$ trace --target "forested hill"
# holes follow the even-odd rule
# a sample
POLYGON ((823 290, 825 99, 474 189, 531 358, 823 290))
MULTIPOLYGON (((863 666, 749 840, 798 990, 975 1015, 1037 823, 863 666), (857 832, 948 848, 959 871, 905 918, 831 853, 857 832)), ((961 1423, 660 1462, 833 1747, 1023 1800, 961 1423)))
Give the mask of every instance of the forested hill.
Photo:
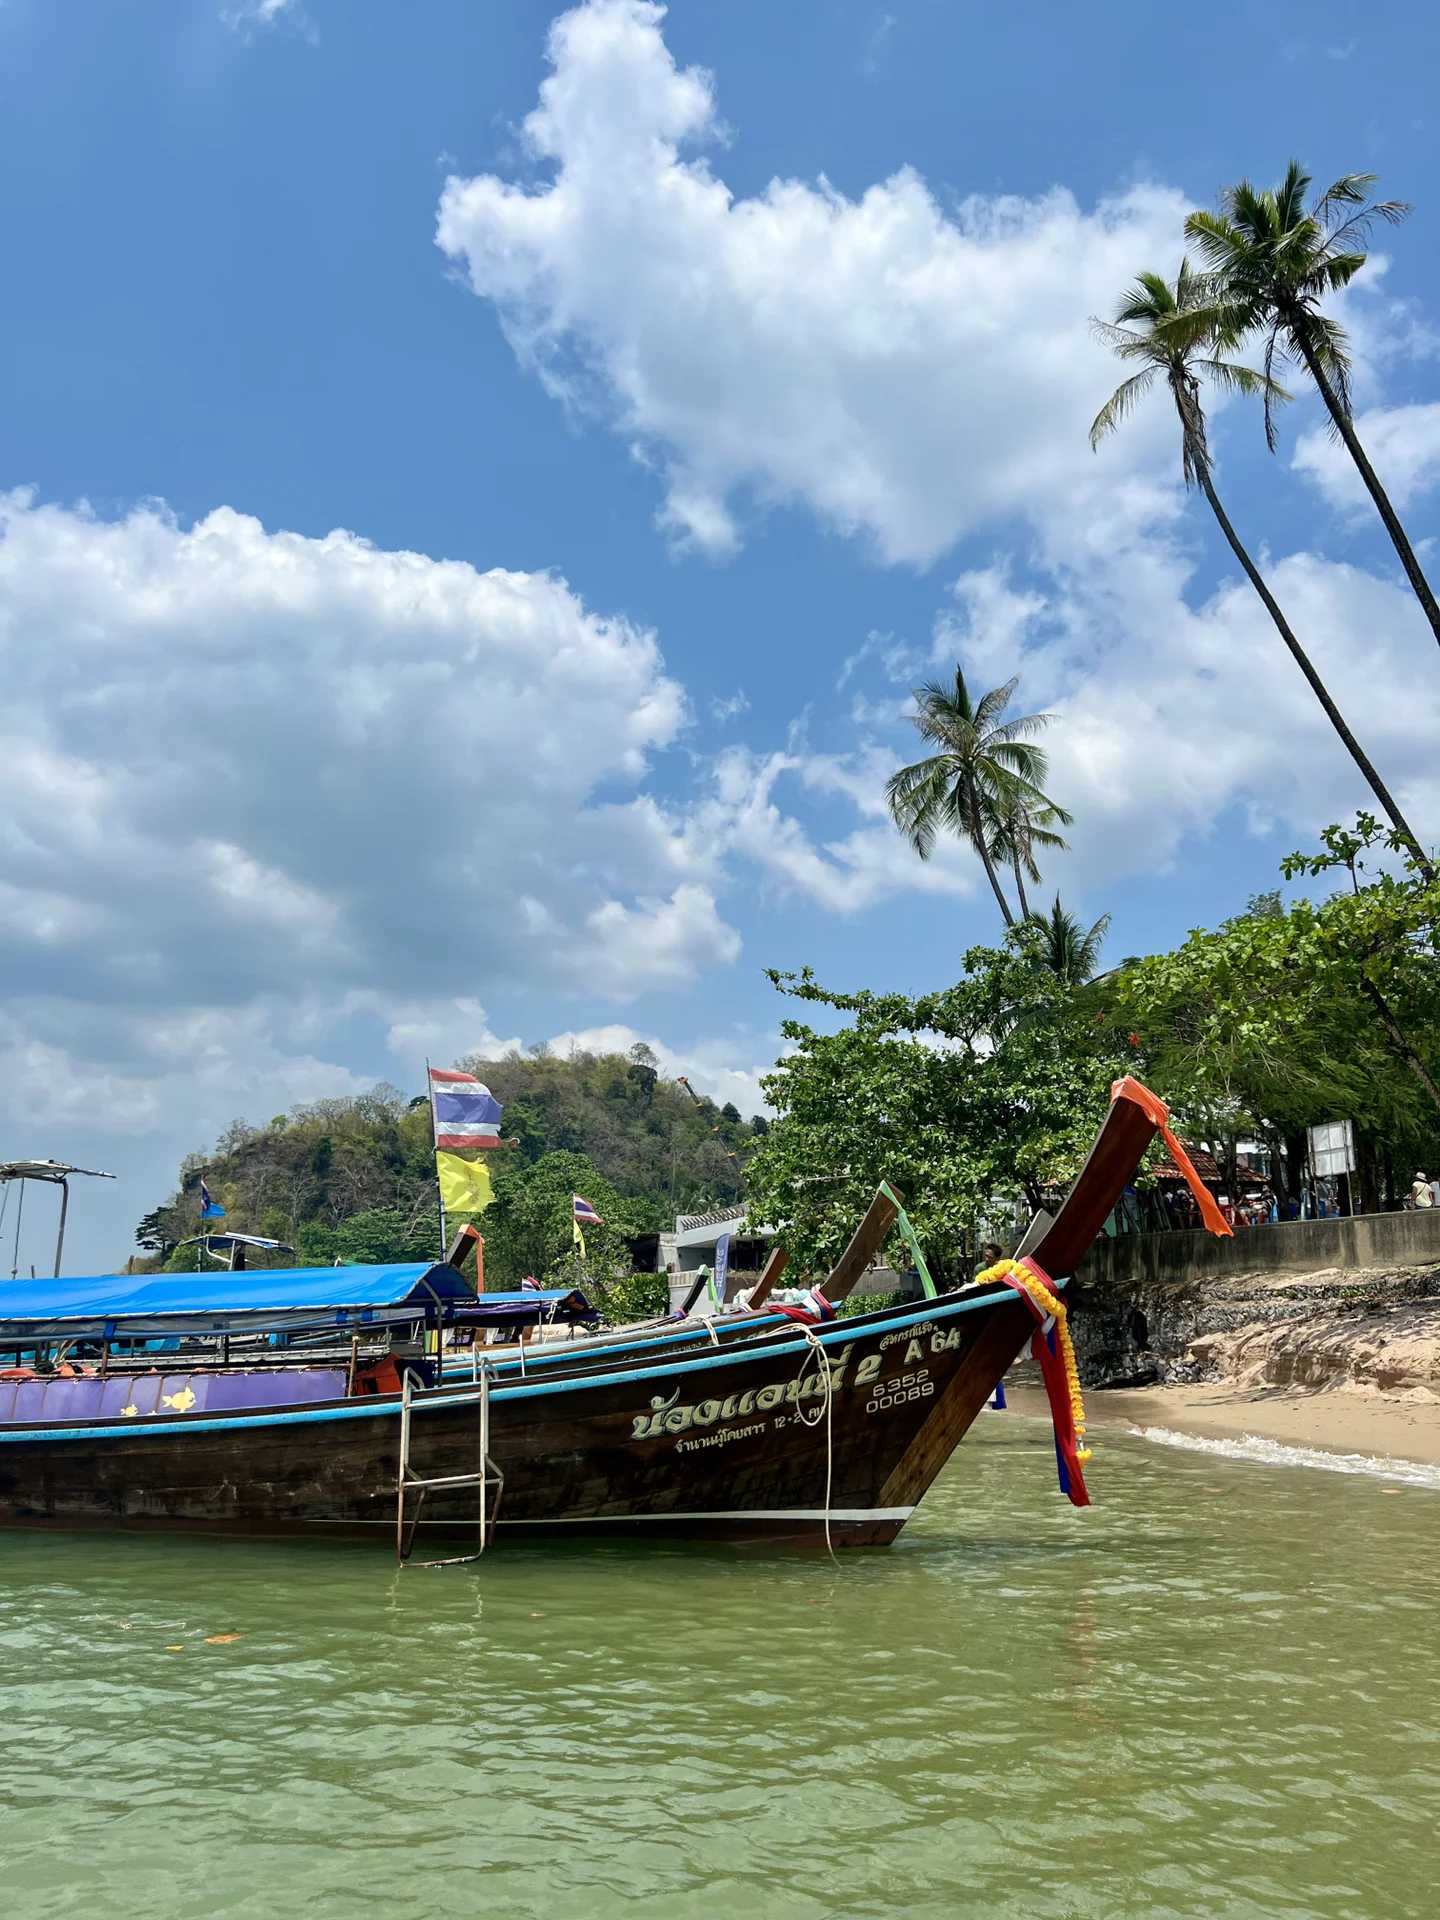
MULTIPOLYGON (((285 1240, 308 1262, 431 1257, 436 1247, 435 1188, 429 1110, 425 1096, 384 1085, 365 1095, 316 1101, 258 1125, 239 1119, 227 1128, 211 1153, 186 1156, 174 1198, 145 1216, 136 1243, 153 1258, 168 1258, 177 1242, 197 1232, 200 1176, 227 1211, 222 1226, 285 1240)), ((574 1052, 562 1057, 539 1050, 488 1061, 474 1056, 457 1063, 480 1076, 505 1107, 502 1133, 519 1144, 494 1156, 498 1192, 523 1179, 550 1153, 584 1156, 572 1172, 578 1188, 587 1162, 621 1204, 616 1225, 631 1235, 668 1225, 676 1212, 706 1210, 740 1198, 747 1148, 766 1122, 744 1120, 735 1108, 692 1097, 683 1084, 660 1077, 650 1050, 638 1045, 629 1055, 574 1052)))

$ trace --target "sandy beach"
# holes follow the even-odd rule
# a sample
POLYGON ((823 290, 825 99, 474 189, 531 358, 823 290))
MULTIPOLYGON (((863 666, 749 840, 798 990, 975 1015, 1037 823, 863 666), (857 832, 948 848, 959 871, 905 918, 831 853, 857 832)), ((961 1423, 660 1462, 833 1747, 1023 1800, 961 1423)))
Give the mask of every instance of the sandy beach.
MULTIPOLYGON (((1164 1428, 1207 1438, 1236 1439, 1252 1436, 1282 1444, 1346 1454, 1365 1454, 1440 1467, 1440 1398, 1424 1387, 1392 1393, 1348 1387, 1313 1390, 1239 1386, 1231 1382, 1086 1393, 1086 1408, 1090 1433, 1098 1438, 1106 1428, 1164 1428)), ((1044 1414, 1047 1410, 1043 1392, 1025 1386, 1010 1395, 1017 1412, 1044 1414)))

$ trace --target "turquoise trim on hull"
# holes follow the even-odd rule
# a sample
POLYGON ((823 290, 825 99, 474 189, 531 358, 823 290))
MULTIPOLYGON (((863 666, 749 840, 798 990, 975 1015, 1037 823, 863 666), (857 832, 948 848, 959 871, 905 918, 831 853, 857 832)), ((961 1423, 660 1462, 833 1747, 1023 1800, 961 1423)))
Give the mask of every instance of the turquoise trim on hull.
MULTIPOLYGON (((500 1362, 495 1372, 516 1373, 526 1377, 536 1368, 555 1364, 562 1360, 589 1355, 598 1359, 611 1354, 667 1344, 673 1340, 699 1338, 693 1326, 688 1329, 681 1323, 675 1327, 640 1338, 591 1343, 582 1341, 558 1343, 554 1351, 540 1350, 528 1357, 522 1370, 519 1359, 500 1362)), ((786 1315, 772 1314, 757 1314, 750 1330, 756 1332, 771 1331, 784 1323, 786 1315)), ((445 1369, 459 1383, 471 1377, 462 1363, 455 1363, 445 1369)))
MULTIPOLYGON (((344 1406, 192 1420, 189 1416, 145 1416, 119 1426, 0 1430, 0 1444, 138 1437, 144 1435, 244 1430, 250 1428, 364 1418, 398 1417, 401 1403, 396 1399, 372 1406, 361 1402, 344 1406)), ((492 1388, 491 1401, 589 1389, 625 1381, 665 1377, 777 1355, 802 1354, 809 1350, 809 1341, 798 1339, 766 1346, 760 1354, 746 1348, 714 1350, 659 1366, 492 1388)), ((925 1302, 919 1310, 884 1321, 887 1332, 1005 1302, 1005 1295, 994 1292, 949 1302, 925 1302)), ((412 1414, 478 1403, 479 1394, 449 1393, 439 1397, 422 1396, 412 1400, 412 1414)), ((815 1330, 822 1347, 845 1343, 856 1337, 852 1324, 841 1320, 815 1330)), ((1051 1284, 1060 1292, 1066 1283, 1058 1280, 1051 1284)))

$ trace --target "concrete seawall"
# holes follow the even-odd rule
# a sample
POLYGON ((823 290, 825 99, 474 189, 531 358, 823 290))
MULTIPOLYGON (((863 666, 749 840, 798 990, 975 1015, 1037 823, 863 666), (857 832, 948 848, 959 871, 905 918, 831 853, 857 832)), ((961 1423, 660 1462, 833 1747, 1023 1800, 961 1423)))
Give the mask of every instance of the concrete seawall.
POLYGON ((1132 1288, 1165 1283, 1184 1285, 1259 1273, 1306 1274, 1329 1270, 1440 1266, 1440 1208, 1294 1222, 1238 1229, 1232 1239, 1215 1238, 1203 1230, 1121 1236, 1098 1241, 1079 1266, 1076 1277, 1087 1286, 1132 1288))

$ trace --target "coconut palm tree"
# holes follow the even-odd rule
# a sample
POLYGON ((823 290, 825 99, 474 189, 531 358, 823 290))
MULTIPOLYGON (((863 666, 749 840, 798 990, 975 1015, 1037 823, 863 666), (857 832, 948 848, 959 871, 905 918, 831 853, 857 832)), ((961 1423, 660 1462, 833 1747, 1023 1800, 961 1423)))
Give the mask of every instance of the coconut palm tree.
MULTIPOLYGON (((1411 211, 1406 202, 1369 200, 1375 174, 1345 174, 1307 208, 1311 177, 1292 160, 1278 189, 1258 191, 1248 180, 1223 190, 1220 212, 1197 211, 1188 217, 1185 228, 1210 272, 1230 324, 1229 341, 1257 328, 1266 334, 1264 368, 1268 375, 1276 358, 1305 366, 1373 501, 1436 638, 1440 643, 1440 608, 1398 516, 1370 462, 1355 429, 1351 401, 1351 364, 1346 332, 1320 309, 1323 297, 1344 288, 1366 262, 1364 247, 1377 219, 1394 226, 1411 211)), ((1266 404, 1267 443, 1275 449, 1274 415, 1266 404)))
POLYGON ((937 749, 931 756, 897 771, 887 783, 886 796, 893 819, 922 860, 928 858, 942 827, 968 840, 980 858, 1007 927, 1016 922, 1000 883, 991 849, 1003 814, 1017 792, 1038 815, 1054 807, 1041 789, 1048 767, 1047 755, 1032 740, 1049 722, 1049 714, 1005 715, 1018 685, 1018 676, 974 699, 958 662, 953 682, 928 681, 915 689, 916 708, 912 719, 923 740, 937 749))
POLYGON ((1087 930, 1083 930, 1075 917, 1063 908, 1058 893, 1048 915, 1032 914, 1027 916, 1026 925, 1036 929, 1040 936, 1038 951, 1043 965, 1060 979, 1078 987, 1091 979, 1094 974, 1100 951, 1109 928, 1111 915, 1101 915, 1087 930))
POLYGON ((1123 421, 1157 381, 1163 380, 1170 392, 1182 427, 1182 476, 1187 487, 1200 487, 1226 540, 1336 732, 1390 820, 1408 844, 1427 879, 1434 875, 1417 839, 1375 767, 1359 745, 1227 515, 1215 488, 1201 397, 1201 377, 1223 392, 1262 397, 1270 408, 1289 399, 1269 375, 1222 358, 1222 343, 1239 325, 1236 313, 1216 303, 1213 286, 1183 259, 1173 288, 1159 274, 1143 272, 1122 300, 1114 323, 1091 321, 1095 331, 1124 361, 1138 363, 1138 371, 1122 382, 1091 424, 1092 450, 1123 421))
POLYGON ((1069 844, 1054 828, 1073 824, 1073 815, 1049 800, 1041 805, 1019 788, 1011 787, 996 806, 996 828, 989 848, 992 861, 1009 864, 1014 875, 1021 919, 1029 919, 1031 912, 1023 883, 1025 875, 1037 885, 1042 875, 1034 854, 1039 850, 1065 849, 1069 844))

